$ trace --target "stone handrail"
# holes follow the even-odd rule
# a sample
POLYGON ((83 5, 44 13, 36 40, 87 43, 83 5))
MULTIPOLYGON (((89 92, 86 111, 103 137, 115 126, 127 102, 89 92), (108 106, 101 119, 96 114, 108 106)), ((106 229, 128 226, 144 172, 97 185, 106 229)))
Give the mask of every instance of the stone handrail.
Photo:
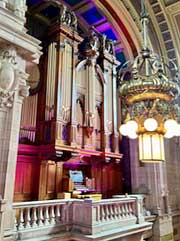
POLYGON ((128 198, 117 198, 98 200, 98 201, 91 199, 62 199, 42 201, 28 202, 14 203, 13 208, 15 212, 15 233, 22 239, 29 238, 33 235, 38 235, 38 229, 41 229, 41 234, 50 234, 62 231, 66 231, 69 230, 73 231, 77 231, 83 234, 96 234, 104 231, 122 227, 137 224, 143 221, 141 214, 139 213, 138 202, 138 197, 130 197, 128 198), (139 217, 141 216, 141 220, 139 217))
POLYGON ((61 224, 65 224, 69 222, 68 211, 68 207, 71 203, 73 201, 64 200, 59 200, 38 201, 28 202, 13 203, 13 208, 15 212, 15 231, 20 231, 25 230, 30 228, 32 231, 32 228, 40 228, 52 226, 61 224))
POLYGON ((95 234, 105 230, 116 228, 123 226, 134 224, 138 223, 136 199, 134 198, 128 198, 123 199, 107 199, 99 201, 95 201, 90 199, 86 199, 83 203, 81 203, 74 201, 73 206, 73 224, 75 229, 84 233, 89 234, 95 234))

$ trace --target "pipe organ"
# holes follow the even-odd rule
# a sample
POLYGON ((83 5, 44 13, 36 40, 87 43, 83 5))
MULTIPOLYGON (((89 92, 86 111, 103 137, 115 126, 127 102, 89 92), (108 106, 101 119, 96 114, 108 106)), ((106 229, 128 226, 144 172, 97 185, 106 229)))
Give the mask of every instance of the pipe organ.
POLYGON ((57 45, 56 42, 53 42, 49 44, 48 49, 48 56, 47 67, 47 71, 46 96, 45 115, 45 121, 50 121, 55 118, 55 91, 56 73, 56 60, 57 56, 56 45, 57 45))
POLYGON ((116 68, 119 63, 115 58, 113 41, 96 32, 90 31, 84 39, 77 32, 77 20, 76 16, 61 4, 56 3, 60 14, 51 25, 47 33, 47 38, 43 39, 43 46, 44 54, 41 60, 40 71, 40 87, 35 95, 28 97, 24 103, 22 114, 20 136, 29 139, 35 146, 37 153, 33 160, 38 159, 39 171, 39 187, 37 192, 37 198, 42 199, 56 198, 58 192, 62 192, 65 185, 63 181, 64 175, 67 174, 67 168, 81 170, 84 174, 84 180, 90 180, 93 178, 94 187, 105 196, 112 194, 117 190, 117 181, 121 190, 121 163, 117 162, 122 156, 119 151, 119 147, 117 125, 117 108, 116 97, 117 93, 116 78, 116 68), (110 180, 108 178, 108 171, 114 173, 110 180), (49 185, 47 180, 51 180, 51 185, 49 185))
POLYGON ((37 95, 30 96, 24 100, 24 102, 22 108, 21 120, 20 133, 20 140, 26 139, 33 143, 35 142, 36 126, 37 108, 37 103, 38 95, 36 94, 37 95))

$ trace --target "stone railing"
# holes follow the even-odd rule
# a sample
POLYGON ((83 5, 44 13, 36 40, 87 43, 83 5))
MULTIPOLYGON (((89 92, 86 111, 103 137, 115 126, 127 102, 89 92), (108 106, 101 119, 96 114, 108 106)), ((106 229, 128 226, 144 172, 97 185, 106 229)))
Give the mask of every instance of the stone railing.
POLYGON ((138 218, 136 200, 135 198, 126 198, 122 199, 107 199, 99 201, 94 201, 90 199, 85 200, 82 202, 73 201, 73 228, 83 233, 90 234, 95 234, 103 231, 112 229, 128 225, 132 225, 138 223, 138 218))
POLYGON ((40 228, 41 230, 41 235, 49 234, 67 230, 67 229, 70 224, 70 216, 69 212, 71 209, 70 207, 73 202, 60 199, 62 200, 58 200, 38 201, 28 202, 14 203, 13 208, 15 212, 15 221, 14 226, 15 224, 14 230, 18 239, 24 239, 33 237, 38 235, 40 228), (33 231, 34 228, 34 233, 33 231))
POLYGON ((32 202, 14 203, 13 208, 15 212, 15 233, 19 241, 25 239, 49 234, 58 233, 62 231, 77 231, 82 234, 87 235, 92 235, 109 230, 110 230, 127 226, 131 227, 137 224, 141 224, 145 221, 139 207, 139 199, 136 197, 132 197, 128 198, 118 198, 106 199, 98 201, 90 199, 78 199, 58 200, 40 201, 32 202))

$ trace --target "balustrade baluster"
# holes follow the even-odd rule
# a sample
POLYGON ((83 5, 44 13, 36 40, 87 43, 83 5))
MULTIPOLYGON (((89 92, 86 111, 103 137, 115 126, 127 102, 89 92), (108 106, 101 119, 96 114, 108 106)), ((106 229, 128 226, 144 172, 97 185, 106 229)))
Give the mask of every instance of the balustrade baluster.
POLYGON ((118 219, 121 219, 122 217, 121 206, 120 202, 117 206, 117 210, 118 214, 117 215, 118 219))
POLYGON ((32 227, 37 227, 38 226, 37 223, 37 209, 38 208, 34 207, 32 209, 32 217, 31 215, 32 224, 31 222, 32 227))
POLYGON ((120 219, 122 219, 124 214, 123 213, 123 204, 120 203, 119 206, 119 215, 120 219))
POLYGON ((97 206, 96 219, 97 223, 98 222, 102 219, 101 218, 100 206, 97 206))
POLYGON ((115 202, 114 206, 113 211, 114 209, 114 219, 117 220, 117 213, 118 215, 117 210, 117 204, 115 202))
POLYGON ((60 205, 56 205, 55 212, 55 218, 57 223, 59 223, 61 220, 60 205))
POLYGON ((122 213, 121 217, 122 215, 122 218, 126 217, 125 212, 124 202, 121 207, 122 213))
POLYGON ((109 207, 109 218, 110 220, 114 219, 114 213, 113 208, 113 204, 110 204, 109 207))
POLYGON ((23 230, 24 228, 24 210, 22 207, 20 210, 19 223, 19 230, 23 230))
POLYGON ((43 221, 43 209, 40 205, 40 207, 38 207, 38 226, 42 226, 44 224, 43 221))
POLYGON ((18 223, 16 213, 15 214, 14 227, 14 228, 15 233, 18 229, 18 223))
POLYGON ((133 215, 132 203, 129 203, 129 214, 131 218, 133 215))
POLYGON ((44 223, 45 225, 49 225, 50 223, 49 209, 49 206, 46 206, 44 209, 44 223))
POLYGON ((55 214, 54 210, 55 206, 50 206, 50 222, 51 224, 55 224, 55 214))
POLYGON ((124 203, 124 216, 127 217, 128 217, 127 207, 127 203, 124 203))
POLYGON ((116 219, 116 205, 114 203, 112 206, 112 214, 113 212, 112 216, 113 214, 113 219, 116 219))
POLYGON ((130 207, 130 203, 127 203, 128 214, 129 218, 131 216, 130 207))
POLYGON ((61 221, 66 222, 66 206, 64 204, 61 209, 61 221))
POLYGON ((110 220, 110 214, 109 209, 109 205, 105 205, 105 207, 106 219, 107 221, 110 220))
POLYGON ((101 218, 102 222, 106 220, 105 217, 106 216, 105 209, 105 205, 101 205, 101 211, 100 209, 101 213, 101 218))
POLYGON ((30 228, 31 226, 31 221, 30 212, 30 208, 26 208, 25 211, 24 223, 24 227, 26 228, 30 228))

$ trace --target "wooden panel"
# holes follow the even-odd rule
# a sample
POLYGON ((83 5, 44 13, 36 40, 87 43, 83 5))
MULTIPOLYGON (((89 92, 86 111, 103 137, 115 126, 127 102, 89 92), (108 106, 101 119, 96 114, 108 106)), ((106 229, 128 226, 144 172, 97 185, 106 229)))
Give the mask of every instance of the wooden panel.
POLYGON ((18 157, 16 169, 15 187, 14 196, 14 201, 27 201, 36 200, 37 198, 37 188, 39 184, 39 163, 37 158, 33 156, 19 155, 18 157))
POLYGON ((31 193, 33 188, 33 180, 35 177, 33 179, 33 163, 24 163, 24 175, 23 182, 24 180, 23 185, 23 193, 31 193))
POLYGON ((50 163, 49 165, 48 163, 47 178, 47 194, 51 194, 55 192, 55 184, 56 168, 56 164, 54 163, 50 163))
POLYGON ((110 197, 115 194, 120 194, 122 191, 122 174, 121 163, 117 164, 113 162, 114 163, 102 163, 98 165, 98 164, 92 166, 92 178, 95 178, 95 187, 97 192, 101 192, 103 194, 103 198, 110 197))
POLYGON ((56 177, 56 193, 58 193, 62 192, 62 186, 63 172, 63 162, 59 162, 58 164, 57 162, 56 177))
POLYGON ((101 165, 96 165, 98 166, 92 166, 92 178, 95 178, 95 188, 97 192, 102 192, 102 177, 101 173, 102 175, 102 170, 101 165))
POLYGON ((44 200, 53 199, 57 197, 57 193, 61 192, 62 190, 62 183, 63 167, 63 163, 57 163, 54 161, 48 160, 44 160, 41 162, 40 173, 39 192, 38 196, 38 200, 44 200))
POLYGON ((20 193, 22 193, 22 189, 24 188, 22 188, 23 180, 23 167, 22 162, 17 162, 16 171, 15 186, 15 194, 20 193))

